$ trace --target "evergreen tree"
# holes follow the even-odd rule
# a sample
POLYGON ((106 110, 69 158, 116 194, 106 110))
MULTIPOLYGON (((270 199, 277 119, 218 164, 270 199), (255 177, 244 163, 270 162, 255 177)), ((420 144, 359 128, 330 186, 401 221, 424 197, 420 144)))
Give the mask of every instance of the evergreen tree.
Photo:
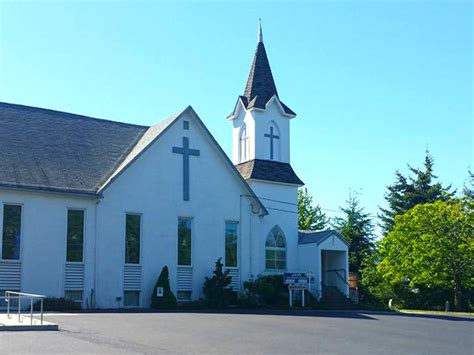
POLYGON ((473 201, 474 199, 474 172, 473 174, 470 170, 468 171, 469 177, 469 183, 470 187, 469 187, 465 185, 463 189, 463 194, 465 198, 471 201, 473 201))
POLYGON ((406 177, 397 170, 395 174, 395 182, 389 186, 385 198, 388 204, 388 208, 383 208, 379 207, 381 212, 378 217, 381 219, 381 226, 385 235, 393 229, 394 221, 396 215, 401 215, 418 204, 431 203, 437 200, 447 201, 454 196, 455 191, 451 192, 451 186, 444 187, 438 182, 434 182, 437 178, 433 172, 434 160, 427 150, 424 165, 424 169, 414 168, 408 165, 410 172, 414 175, 406 177))
POLYGON ((328 224, 328 219, 325 214, 321 211, 321 207, 319 205, 313 206, 312 204, 313 198, 309 194, 306 188, 298 190, 298 228, 301 230, 322 230, 326 228, 328 224))
POLYGON ((205 300, 209 308, 223 308, 229 305, 233 295, 232 291, 229 287, 232 279, 229 274, 230 270, 228 269, 224 271, 223 268, 222 258, 218 258, 215 264, 215 268, 213 272, 213 278, 205 277, 205 281, 203 287, 203 293, 205 297, 205 300))
POLYGON ((373 241, 374 239, 374 229, 372 221, 369 214, 365 212, 363 207, 360 207, 360 203, 357 197, 351 195, 347 201, 347 207, 340 207, 340 210, 346 215, 343 217, 338 217, 334 219, 333 226, 346 240, 349 244, 349 270, 355 272, 359 272, 364 260, 371 255, 374 245, 373 241))
POLYGON ((177 304, 176 299, 170 288, 168 267, 164 266, 160 274, 157 282, 153 290, 151 298, 151 308, 158 309, 166 309, 175 308, 177 304), (164 292, 163 297, 157 297, 157 291, 158 287, 164 287, 164 292))

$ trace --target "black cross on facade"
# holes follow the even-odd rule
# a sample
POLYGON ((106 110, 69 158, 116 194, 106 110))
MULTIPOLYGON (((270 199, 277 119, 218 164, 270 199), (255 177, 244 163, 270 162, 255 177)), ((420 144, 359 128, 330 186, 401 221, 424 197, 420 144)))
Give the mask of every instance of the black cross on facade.
POLYGON ((189 201, 190 197, 189 176, 189 156, 199 156, 201 151, 194 149, 189 149, 189 137, 183 137, 183 147, 172 147, 172 153, 183 154, 183 200, 189 201))
POLYGON ((270 159, 273 160, 274 158, 274 144, 273 140, 275 139, 279 139, 279 136, 275 135, 274 134, 274 129, 272 125, 270 128, 270 134, 264 134, 265 137, 270 138, 270 159))

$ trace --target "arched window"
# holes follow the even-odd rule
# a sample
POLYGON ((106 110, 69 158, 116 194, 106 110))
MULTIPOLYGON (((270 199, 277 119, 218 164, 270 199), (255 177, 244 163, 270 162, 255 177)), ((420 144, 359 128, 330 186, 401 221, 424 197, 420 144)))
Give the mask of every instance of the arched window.
POLYGON ((247 161, 249 158, 249 139, 246 127, 246 125, 243 125, 241 130, 240 139, 239 161, 242 162, 247 161))
POLYGON ((265 269, 273 271, 286 271, 286 241, 283 233, 281 229, 276 225, 271 231, 268 236, 266 240, 265 247, 265 269))

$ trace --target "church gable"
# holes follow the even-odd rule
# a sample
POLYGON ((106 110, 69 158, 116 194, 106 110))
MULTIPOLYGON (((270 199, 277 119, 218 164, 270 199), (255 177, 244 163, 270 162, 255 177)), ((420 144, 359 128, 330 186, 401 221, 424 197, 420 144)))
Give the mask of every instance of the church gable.
MULTIPOLYGON (((182 186, 179 198, 184 201, 189 201, 196 189, 196 178, 200 184, 213 181, 216 169, 226 169, 229 178, 234 180, 254 202, 262 215, 268 213, 253 191, 239 173, 192 107, 188 106, 186 109, 150 128, 126 158, 117 170, 100 190, 102 194, 128 170, 135 170, 140 169, 142 175, 147 174, 147 170, 156 169, 161 169, 160 180, 163 184, 175 184, 179 182, 182 186), (157 155, 151 162, 145 164, 139 162, 141 158, 150 154, 157 155), (218 158, 219 164, 211 163, 209 159, 214 160, 218 158), (199 178, 196 177, 196 167, 200 170, 199 178), (207 176, 202 176, 204 171, 207 176)), ((224 185, 229 184, 227 180, 219 182, 224 185)))

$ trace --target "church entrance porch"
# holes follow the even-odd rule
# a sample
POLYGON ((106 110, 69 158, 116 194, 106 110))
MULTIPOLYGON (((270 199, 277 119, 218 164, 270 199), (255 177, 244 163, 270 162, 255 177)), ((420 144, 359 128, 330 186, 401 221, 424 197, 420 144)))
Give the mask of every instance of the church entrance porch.
POLYGON ((299 240, 300 252, 299 256, 300 268, 312 272, 315 278, 315 283, 310 285, 310 291, 317 299, 326 301, 341 300, 337 304, 345 302, 349 294, 348 275, 348 255, 349 245, 341 235, 333 230, 325 230, 321 231, 299 231, 299 240))
POLYGON ((350 309, 354 307, 349 298, 348 268, 347 265, 347 251, 320 249, 321 256, 320 261, 321 261, 320 270, 321 270, 320 301, 329 309, 350 309))
POLYGON ((348 296, 348 271, 346 267, 347 259, 347 251, 341 251, 329 250, 321 249, 321 279, 321 290, 329 288, 335 288, 346 296, 348 296))

